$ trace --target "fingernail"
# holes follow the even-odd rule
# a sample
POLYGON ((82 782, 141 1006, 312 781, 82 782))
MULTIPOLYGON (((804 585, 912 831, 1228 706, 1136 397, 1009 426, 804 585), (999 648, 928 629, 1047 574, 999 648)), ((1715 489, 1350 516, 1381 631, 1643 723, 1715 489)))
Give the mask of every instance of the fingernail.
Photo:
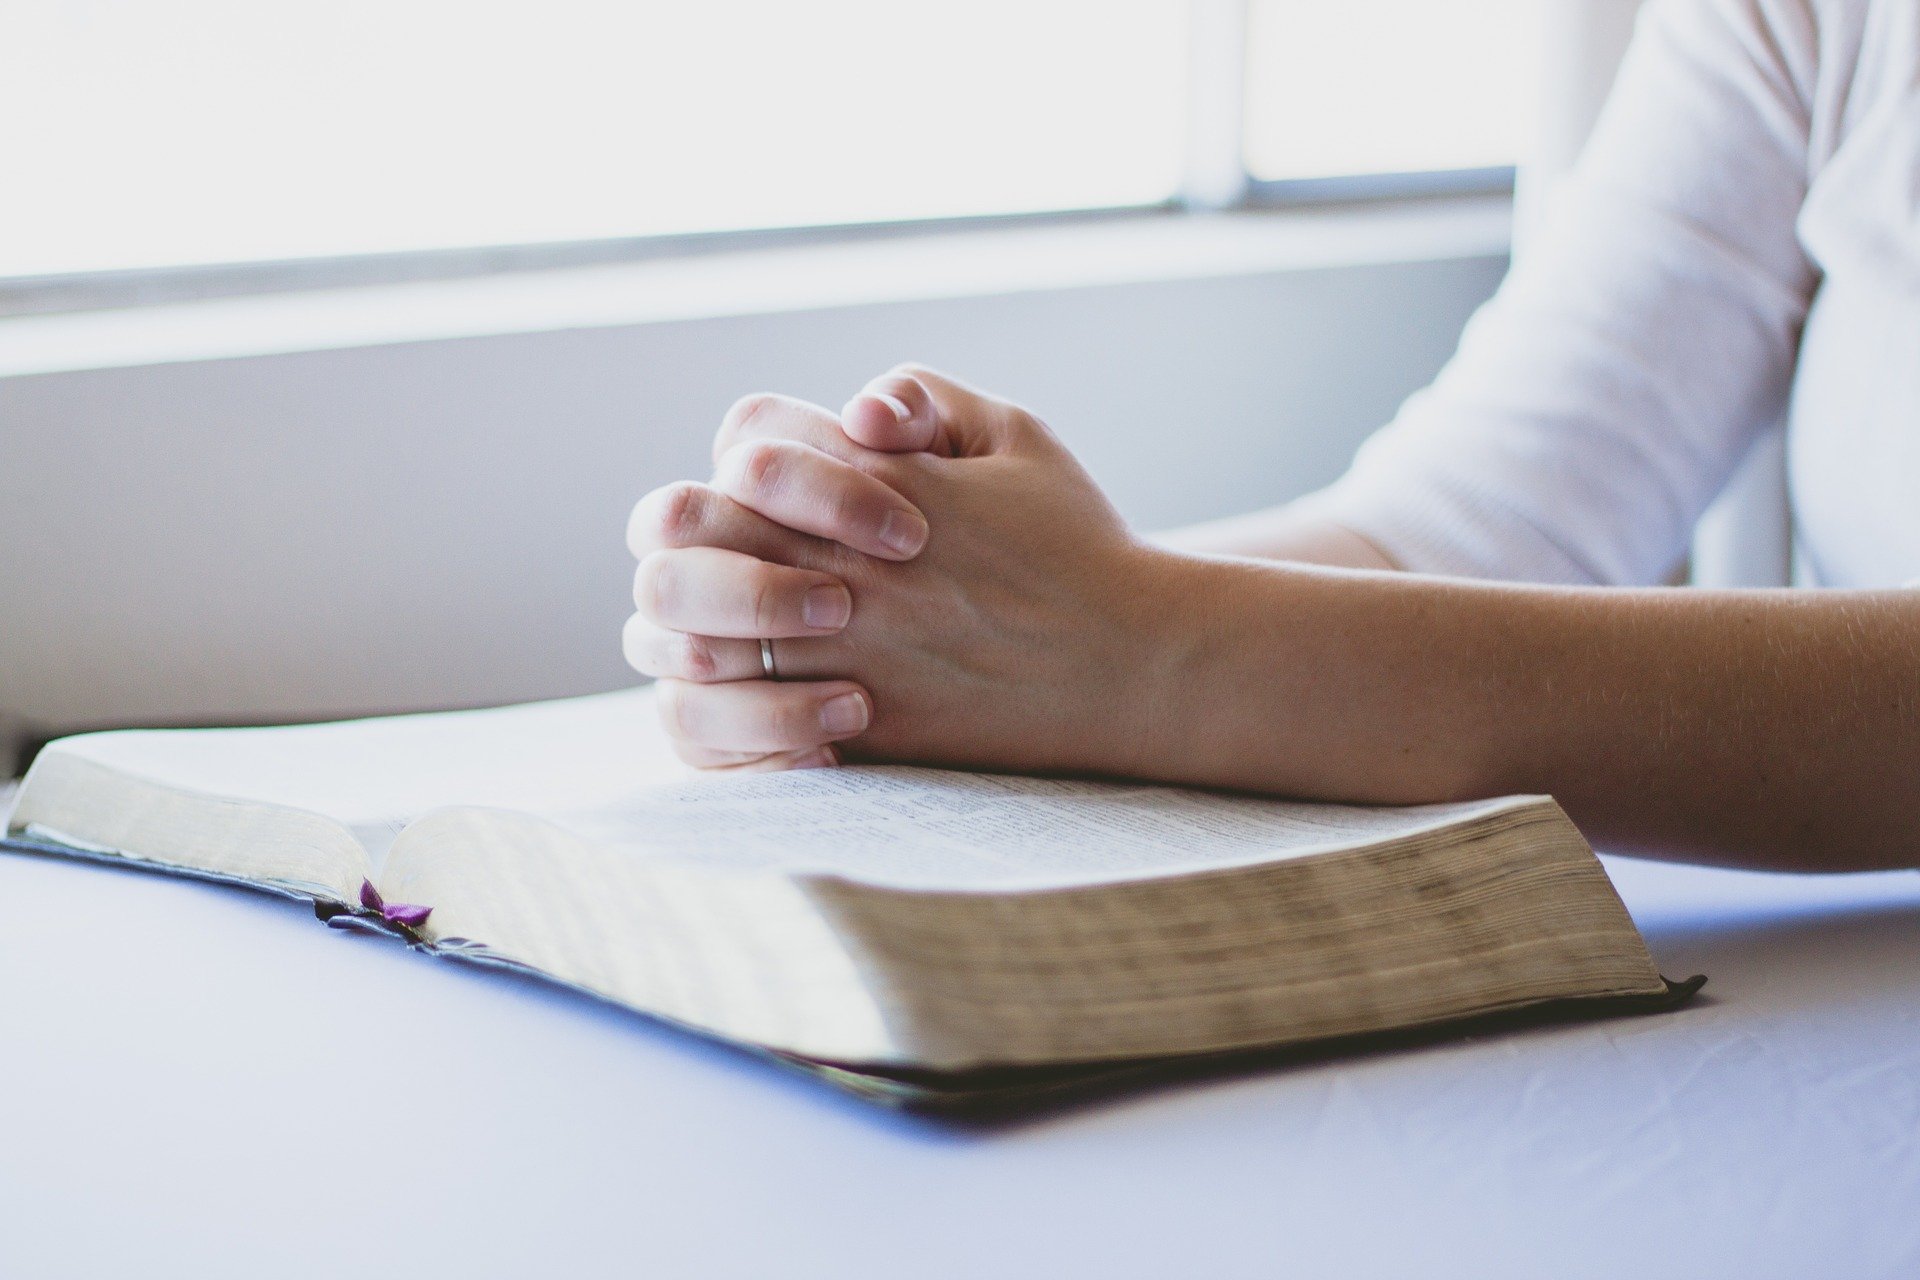
POLYGON ((802 614, 805 625, 816 630, 836 630, 845 626, 850 618, 851 608, 850 594, 842 585, 820 584, 807 590, 803 598, 802 614))
POLYGON ((843 735, 856 733, 865 729, 869 719, 869 712, 865 698, 857 693, 845 693, 828 700, 821 708, 821 725, 828 734, 843 735))
POLYGON ((839 762, 838 757, 831 747, 821 747, 795 759, 790 766, 795 770, 837 767, 839 762))
POLYGON ((909 407, 900 399, 890 394, 876 393, 874 398, 885 404, 892 412, 898 424, 904 424, 910 420, 912 413, 909 407))
POLYGON ((906 557, 916 556, 926 543, 929 531, 927 523, 916 515, 897 510, 886 513, 878 532, 878 539, 887 548, 897 554, 906 557))

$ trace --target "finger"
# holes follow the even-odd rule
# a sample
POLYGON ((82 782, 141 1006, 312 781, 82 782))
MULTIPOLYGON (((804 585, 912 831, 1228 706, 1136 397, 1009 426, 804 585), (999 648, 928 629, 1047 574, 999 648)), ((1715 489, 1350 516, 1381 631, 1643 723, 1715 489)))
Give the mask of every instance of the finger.
POLYGON ((908 380, 921 388, 930 403, 937 436, 931 451, 950 457, 976 457, 1001 451, 1037 433, 1047 435, 1039 420, 1010 402, 994 397, 954 378, 918 364, 904 364, 889 372, 891 376, 908 380))
POLYGON ((836 542, 877 557, 892 560, 912 559, 924 547, 928 534, 928 523, 916 508, 887 484, 840 459, 804 444, 787 440, 760 440, 745 442, 722 457, 713 484, 719 492, 778 524, 836 542))
POLYGON ((791 397, 765 393, 756 393, 737 400, 728 410, 714 439, 713 458, 716 464, 731 450, 750 440, 779 439, 798 441, 843 457, 852 457, 856 451, 841 429, 839 420, 824 407, 791 397))
POLYGON ((696 745, 675 741, 674 746, 677 755, 686 763, 695 767, 721 773, 738 773, 835 767, 841 763, 839 754, 833 746, 820 746, 795 751, 764 754, 714 751, 696 745))
MULTIPOLYGON (((662 679, 676 679, 696 683, 710 683, 767 678, 766 660, 757 639, 727 638, 688 633, 662 628, 638 613, 631 615, 623 627, 622 646, 625 659, 639 674, 662 679)), ((831 669, 832 655, 809 650, 810 642, 802 637, 778 640, 779 676, 806 680, 831 669)))
POLYGON ((642 675, 701 683, 711 683, 765 677, 760 647, 756 640, 717 637, 680 632, 660 627, 636 612, 625 622, 622 638, 623 655, 631 667, 642 675))
POLYGON ((743 773, 773 771, 795 771, 838 767, 842 762, 838 752, 833 746, 824 746, 801 751, 775 753, 737 765, 725 768, 724 772, 743 773))
POLYGON ((848 438, 867 448, 887 452, 943 451, 950 454, 945 437, 939 430, 938 415, 927 388, 913 377, 895 370, 870 381, 841 411, 841 426, 848 438))
POLYGON ((871 701, 863 689, 849 681, 779 682, 750 680, 718 684, 698 684, 665 679, 658 684, 657 703, 666 729, 677 741, 715 751, 751 753, 802 751, 863 733, 871 720, 871 701))
POLYGON ((635 575, 634 598, 639 612, 658 627, 699 635, 753 639, 825 635, 839 632, 851 618, 852 594, 840 580, 828 574, 771 563, 737 552, 707 546, 655 551, 641 561, 635 575))
POLYGON ((705 484, 683 480, 651 491, 635 505, 627 526, 627 543, 636 559, 644 559, 655 551, 698 546, 717 547, 784 564, 800 564, 819 547, 812 539, 774 522, 705 484))

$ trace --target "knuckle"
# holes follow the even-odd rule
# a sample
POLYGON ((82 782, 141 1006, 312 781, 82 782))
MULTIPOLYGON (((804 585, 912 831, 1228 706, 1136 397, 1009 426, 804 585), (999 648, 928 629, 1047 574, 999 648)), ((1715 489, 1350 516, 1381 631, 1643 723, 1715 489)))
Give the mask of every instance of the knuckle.
POLYGON ((771 393, 759 392, 742 396, 731 405, 724 416, 721 431, 737 433, 748 426, 754 419, 778 402, 779 397, 771 393))
POLYGON ((757 635, 774 636, 779 621, 781 600, 778 581, 769 570, 763 568, 755 574, 749 584, 748 601, 757 635))
POLYGON ((716 459, 726 452, 739 438, 753 421, 777 404, 781 398, 771 393, 759 392, 741 397, 732 404, 724 415, 715 439, 713 451, 716 459))
POLYGON ((774 441, 756 441, 743 446, 737 452, 738 475, 746 493, 763 494, 776 490, 782 481, 787 465, 786 450, 774 441))
POLYGON ((1044 420, 1032 412, 1020 409, 1015 409, 1015 429, 1026 436, 1057 443, 1057 436, 1044 420))
POLYGON ((698 682, 710 682, 716 680, 720 674, 718 659, 711 642, 705 637, 684 633, 679 639, 680 652, 678 665, 684 678, 698 682))
POLYGON ((690 481, 682 481, 658 491, 652 518, 652 527, 661 545, 675 547, 693 545, 705 528, 710 508, 709 492, 706 486, 690 481))

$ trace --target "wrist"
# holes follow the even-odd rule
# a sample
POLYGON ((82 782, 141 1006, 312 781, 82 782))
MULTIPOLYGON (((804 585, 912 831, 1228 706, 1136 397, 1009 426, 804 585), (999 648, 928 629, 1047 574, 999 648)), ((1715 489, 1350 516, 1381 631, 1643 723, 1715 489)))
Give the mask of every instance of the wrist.
POLYGON ((1485 609, 1462 608, 1457 585, 1386 573, 1161 552, 1150 568, 1136 632, 1139 718, 1126 773, 1156 780, 1357 803, 1416 803, 1493 793, 1521 716, 1489 716, 1488 704, 1517 705, 1498 693, 1499 645, 1512 628, 1484 625, 1485 609), (1477 613, 1483 625, 1462 627, 1462 616, 1477 613))
POLYGON ((1131 551, 1110 632, 1119 643, 1102 659, 1106 677, 1093 692, 1095 713, 1106 725, 1099 736, 1105 747, 1102 769, 1119 775, 1169 781, 1194 781, 1201 736, 1213 715, 1212 701, 1218 686, 1215 655, 1230 598, 1220 572, 1221 560, 1141 542, 1131 551))
POLYGON ((1416 699, 1403 695, 1396 682, 1413 664, 1397 649, 1413 630, 1397 624, 1393 600, 1406 584, 1395 575, 1153 550, 1134 571, 1141 586, 1133 602, 1127 732, 1116 743, 1128 752, 1115 771, 1164 782, 1356 801, 1393 799, 1408 773, 1426 769, 1432 735, 1421 729, 1413 735, 1423 749, 1409 750, 1408 731, 1423 717, 1416 699))

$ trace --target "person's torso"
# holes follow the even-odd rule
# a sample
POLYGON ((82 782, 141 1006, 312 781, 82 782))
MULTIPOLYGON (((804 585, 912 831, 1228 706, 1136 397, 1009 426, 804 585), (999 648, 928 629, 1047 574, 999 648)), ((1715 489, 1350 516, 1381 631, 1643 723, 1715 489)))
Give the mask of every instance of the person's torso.
POLYGON ((1816 102, 1812 178, 1799 222, 1800 240, 1822 275, 1804 326, 1788 421, 1789 474, 1797 536, 1815 582, 1835 586, 1888 586, 1920 581, 1920 2, 1870 3, 1858 54, 1823 66, 1823 100, 1816 102))

